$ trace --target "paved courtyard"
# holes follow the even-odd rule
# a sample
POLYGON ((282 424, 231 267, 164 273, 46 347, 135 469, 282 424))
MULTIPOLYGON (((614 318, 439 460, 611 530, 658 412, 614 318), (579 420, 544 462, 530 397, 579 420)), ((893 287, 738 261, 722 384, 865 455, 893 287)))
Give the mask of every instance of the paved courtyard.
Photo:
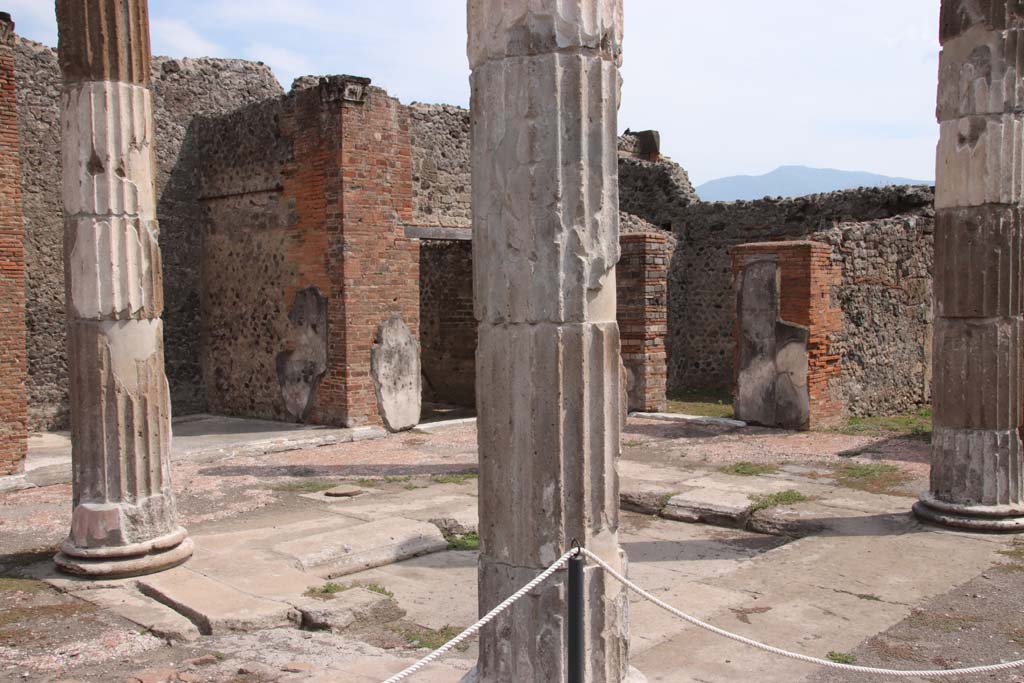
MULTIPOLYGON (((0 495, 0 679, 34 681, 252 681, 383 681, 476 619, 476 434, 472 421, 430 427, 392 436, 207 418, 179 421, 172 474, 181 512, 198 550, 187 564, 159 575, 91 584, 56 575, 48 558, 69 527, 71 486, 58 480, 63 458, 59 436, 37 441, 34 459, 51 470, 32 486, 0 495)), ((912 435, 852 435, 828 432, 797 433, 740 426, 729 421, 633 418, 625 426, 621 464, 622 538, 632 579, 668 602, 716 625, 810 655, 898 668, 958 666, 1024 657, 1024 548, 1014 537, 958 533, 922 526, 907 513, 927 474, 928 442, 912 435)), ((630 598, 631 661, 652 681, 859 681, 765 654, 692 628, 650 604, 630 598)), ((411 680, 456 681, 472 667, 476 654, 474 641, 411 680)), ((1024 681, 1024 677, 1004 674, 958 681, 1024 681)))

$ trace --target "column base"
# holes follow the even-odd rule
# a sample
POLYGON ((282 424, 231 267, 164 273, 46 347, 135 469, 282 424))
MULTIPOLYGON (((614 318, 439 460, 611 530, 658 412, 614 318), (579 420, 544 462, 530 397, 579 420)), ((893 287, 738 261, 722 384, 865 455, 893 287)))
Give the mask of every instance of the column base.
POLYGON ((943 526, 975 531, 1011 533, 1024 531, 1024 509, 1018 506, 1000 505, 991 506, 983 505, 972 506, 949 503, 939 500, 928 494, 922 494, 918 502, 913 505, 913 512, 920 520, 943 526))
POLYGON ((53 558, 59 570, 72 575, 93 578, 120 578, 155 573, 182 564, 191 557, 194 547, 184 528, 180 527, 169 534, 145 543, 119 547, 89 548, 78 548, 68 539, 61 544, 60 551, 53 558))

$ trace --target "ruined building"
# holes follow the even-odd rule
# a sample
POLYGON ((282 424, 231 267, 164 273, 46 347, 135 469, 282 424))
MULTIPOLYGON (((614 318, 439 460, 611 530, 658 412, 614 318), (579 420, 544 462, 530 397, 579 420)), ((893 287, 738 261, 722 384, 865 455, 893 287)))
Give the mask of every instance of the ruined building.
MULTIPOLYGON (((382 424, 380 386, 374 381, 373 350, 382 323, 397 316, 419 347, 423 400, 473 407, 477 328, 473 313, 473 261, 471 248, 469 114, 451 105, 403 104, 366 79, 346 76, 299 78, 286 94, 262 63, 203 58, 176 60, 156 57, 150 71, 155 126, 156 192, 163 262, 165 359, 174 415, 202 412, 339 425, 382 424)), ((699 201, 682 167, 659 153, 657 134, 648 131, 619 138, 619 192, 622 230, 617 278, 618 321, 631 410, 663 410, 666 392, 731 389, 736 377, 735 248, 748 243, 806 240, 827 246, 827 291, 834 324, 813 341, 828 368, 814 384, 834 415, 895 412, 928 402, 930 382, 932 193, 928 187, 867 189, 794 199, 714 204, 699 201)), ((0 257, 11 263, 5 304, 24 292, 24 318, 4 316, 6 339, 28 338, 25 357, 3 356, 0 370, 24 377, 23 398, 0 399, 4 448, 0 468, 16 472, 26 431, 67 427, 68 409, 61 210, 58 99, 62 86, 55 50, 10 35, 7 85, 0 90, 0 115, 8 111, 2 142, 19 142, 0 162, 0 172, 20 174, 24 239, 15 204, 0 206, 0 226, 14 237, 0 239, 0 257)))

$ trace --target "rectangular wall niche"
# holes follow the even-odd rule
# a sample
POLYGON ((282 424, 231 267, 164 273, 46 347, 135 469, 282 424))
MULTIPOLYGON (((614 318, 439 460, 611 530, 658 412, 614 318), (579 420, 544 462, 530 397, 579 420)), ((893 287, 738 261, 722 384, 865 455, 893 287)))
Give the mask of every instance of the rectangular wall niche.
POLYGON ((757 424, 794 429, 807 429, 836 422, 842 415, 841 389, 839 385, 840 357, 832 346, 842 324, 841 311, 832 305, 832 287, 840 283, 840 270, 832 262, 829 245, 808 241, 745 243, 732 249, 732 260, 736 301, 734 406, 736 418, 757 424))

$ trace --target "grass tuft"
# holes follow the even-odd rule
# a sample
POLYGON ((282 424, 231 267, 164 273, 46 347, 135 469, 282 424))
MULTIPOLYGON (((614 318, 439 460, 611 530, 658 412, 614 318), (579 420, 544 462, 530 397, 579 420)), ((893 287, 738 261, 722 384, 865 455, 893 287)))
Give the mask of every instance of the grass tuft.
POLYGON ((445 538, 448 542, 448 546, 449 550, 469 551, 479 550, 480 542, 479 536, 477 532, 468 532, 464 534, 446 534, 445 538))
POLYGON ((843 465, 837 469, 835 476, 837 483, 843 486, 872 493, 894 495, 899 495, 903 493, 902 487, 911 479, 909 475, 895 465, 879 463, 852 463, 843 465))
POLYGON ((801 492, 794 490, 785 490, 785 491, 764 495, 751 495, 750 497, 753 502, 750 508, 750 512, 754 512, 784 505, 792 505, 797 503, 809 501, 811 499, 801 492))
POLYGON ((321 586, 308 588, 305 594, 308 596, 323 598, 331 598, 336 594, 350 589, 354 587, 352 584, 341 584, 334 582, 327 582, 321 586))
POLYGON ((853 654, 834 651, 829 651, 826 656, 826 659, 839 664, 852 664, 856 661, 856 657, 853 654))
POLYGON ((437 474, 431 476, 431 480, 435 483, 442 484, 460 484, 477 479, 478 474, 474 472, 467 472, 465 473, 459 473, 437 474))
MULTIPOLYGON (((411 647, 436 650, 462 632, 462 628, 447 625, 439 629, 434 629, 414 624, 406 626, 393 626, 392 630, 404 637, 411 647)), ((468 648, 468 643, 464 642, 454 648, 462 652, 468 648)))
POLYGON ((394 596, 393 592, 381 585, 376 583, 369 583, 364 586, 366 590, 383 595, 389 598, 393 598, 394 596))
POLYGON ((926 407, 913 412, 892 416, 850 417, 845 424, 834 430, 848 435, 881 436, 906 436, 928 441, 931 436, 932 416, 930 408, 926 407))
POLYGON ((746 461, 743 461, 722 467, 718 471, 728 474, 739 476, 756 476, 773 473, 779 470, 779 466, 771 464, 758 464, 746 461))

